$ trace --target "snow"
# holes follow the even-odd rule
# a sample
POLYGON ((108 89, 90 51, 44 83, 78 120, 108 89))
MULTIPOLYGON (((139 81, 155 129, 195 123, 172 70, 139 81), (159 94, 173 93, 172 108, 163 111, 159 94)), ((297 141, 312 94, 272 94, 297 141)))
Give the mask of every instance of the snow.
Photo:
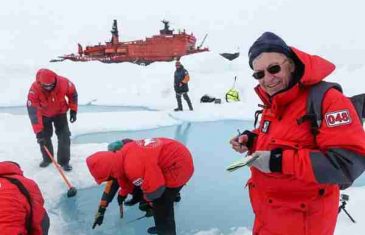
MULTIPOLYGON (((126 130, 136 130, 175 125, 187 121, 198 122, 233 119, 252 120, 259 100, 253 91, 256 81, 252 79, 246 56, 249 47, 257 37, 265 31, 272 31, 283 37, 287 43, 305 51, 322 56, 336 64, 337 68, 328 80, 341 83, 347 96, 362 93, 365 86, 363 76, 364 72, 365 36, 360 23, 365 21, 363 11, 365 3, 359 0, 348 2, 337 0, 309 1, 267 0, 244 2, 239 0, 210 2, 187 0, 178 4, 165 0, 123 2, 115 0, 102 2, 96 1, 50 1, 35 0, 31 1, 13 0, 2 4, 0 13, 0 106, 17 106, 25 104, 28 90, 38 69, 44 67, 49 68, 73 81, 78 89, 80 104, 135 106, 149 107, 151 111, 145 110, 125 112, 79 113, 77 123, 70 125, 73 137, 87 133, 126 130), (174 67, 173 62, 155 63, 145 67, 127 63, 117 64, 104 64, 96 62, 82 63, 65 62, 61 63, 49 63, 55 56, 76 52, 78 42, 84 46, 109 40, 112 19, 117 19, 121 40, 141 39, 156 33, 162 27, 161 20, 166 18, 176 30, 185 28, 187 32, 194 32, 199 41, 208 33, 205 45, 209 46, 210 52, 183 57, 181 61, 191 75, 190 94, 195 110, 178 113, 171 112, 176 104, 172 83, 174 67), (241 103, 199 104, 201 96, 208 94, 224 100, 224 94, 233 84, 233 76, 237 76, 236 88, 240 91, 241 103), (242 55, 231 63, 217 54, 224 52, 234 52, 238 49, 242 55)), ((19 162, 26 176, 33 178, 39 185, 45 198, 47 208, 54 208, 62 195, 64 186, 54 168, 39 169, 38 164, 40 157, 39 150, 27 116, 0 113, 0 161, 11 160, 19 162)), ((365 201, 365 187, 354 187, 345 191, 352 196, 347 208, 356 219, 356 224, 351 223, 342 212, 339 217, 335 234, 363 234, 365 201)), ((85 166, 84 158, 92 153, 105 148, 105 144, 76 144, 71 146, 73 171, 67 174, 71 182, 80 189, 95 185, 85 166)), ((59 234, 63 223, 57 214, 50 214, 52 225, 50 234, 59 234)), ((213 228, 207 231, 198 231, 197 235, 211 235, 222 234, 219 230, 213 228)), ((232 230, 232 234, 250 234, 250 228, 241 227, 232 230)))

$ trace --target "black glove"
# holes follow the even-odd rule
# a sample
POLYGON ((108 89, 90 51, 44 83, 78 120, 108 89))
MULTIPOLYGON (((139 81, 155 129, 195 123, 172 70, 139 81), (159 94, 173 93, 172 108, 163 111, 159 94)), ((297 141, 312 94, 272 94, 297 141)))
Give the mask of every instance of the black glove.
POLYGON ((122 196, 118 194, 117 200, 118 200, 120 214, 120 218, 123 218, 124 214, 123 205, 123 203, 126 198, 126 196, 122 196))
POLYGON ((246 130, 244 132, 239 135, 246 135, 248 136, 248 140, 246 144, 246 147, 250 149, 251 148, 253 147, 254 141, 254 140, 257 136, 258 135, 250 131, 246 130))
POLYGON ((70 122, 73 123, 77 120, 77 112, 73 110, 70 110, 70 122))
POLYGON ((131 199, 125 201, 124 204, 124 205, 128 206, 132 206, 144 200, 143 197, 143 193, 140 187, 135 187, 133 192, 132 197, 131 199))
POLYGON ((99 206, 98 212, 96 213, 94 223, 92 227, 93 230, 96 226, 97 225, 101 226, 101 225, 103 222, 104 216, 104 212, 105 214, 106 209, 105 207, 99 206))
POLYGON ((153 209, 151 205, 147 202, 145 201, 141 201, 139 204, 139 210, 140 210, 146 213, 145 216, 145 217, 149 217, 153 216, 153 209))
POLYGON ((36 134, 37 142, 41 145, 43 146, 43 144, 44 146, 46 141, 43 133, 42 131, 36 134))
POLYGON ((174 202, 180 202, 181 200, 181 196, 180 192, 178 192, 175 198, 174 202))
POLYGON ((145 217, 148 217, 146 218, 151 217, 153 216, 153 211, 152 207, 147 210, 146 211, 145 217))

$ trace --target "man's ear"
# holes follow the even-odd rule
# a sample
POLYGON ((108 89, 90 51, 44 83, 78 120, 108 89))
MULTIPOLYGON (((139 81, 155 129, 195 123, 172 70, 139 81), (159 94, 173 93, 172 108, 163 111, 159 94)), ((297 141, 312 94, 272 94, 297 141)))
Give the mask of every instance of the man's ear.
POLYGON ((295 70, 295 64, 293 60, 289 58, 288 61, 289 61, 290 71, 292 74, 295 70))

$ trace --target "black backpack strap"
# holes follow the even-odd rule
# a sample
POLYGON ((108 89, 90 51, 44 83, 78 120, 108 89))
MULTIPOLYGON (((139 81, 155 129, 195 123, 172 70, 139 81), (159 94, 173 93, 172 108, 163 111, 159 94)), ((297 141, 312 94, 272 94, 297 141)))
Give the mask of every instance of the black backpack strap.
POLYGON ((311 132, 315 137, 318 133, 318 128, 319 128, 323 118, 322 115, 322 102, 325 94, 329 89, 334 88, 342 92, 342 88, 339 84, 328 82, 322 81, 311 87, 309 93, 307 101, 307 107, 306 114, 297 120, 298 124, 300 124, 304 122, 305 121, 310 121, 311 125, 311 132))
POLYGON ((21 182, 21 181, 15 178, 0 175, 0 179, 1 178, 7 179, 10 183, 14 184, 25 197, 27 200, 30 206, 30 212, 28 216, 27 214, 26 221, 26 228, 29 234, 31 233, 32 224, 33 210, 31 201, 31 197, 29 192, 26 188, 21 182))
POLYGON ((365 94, 361 94, 357 95, 350 97, 351 102, 353 103, 354 107, 355 108, 360 119, 361 123, 363 123, 365 118, 365 94))
POLYGON ((256 110, 255 113, 254 127, 255 129, 258 122, 259 118, 260 114, 261 116, 263 112, 263 108, 262 110, 256 110))

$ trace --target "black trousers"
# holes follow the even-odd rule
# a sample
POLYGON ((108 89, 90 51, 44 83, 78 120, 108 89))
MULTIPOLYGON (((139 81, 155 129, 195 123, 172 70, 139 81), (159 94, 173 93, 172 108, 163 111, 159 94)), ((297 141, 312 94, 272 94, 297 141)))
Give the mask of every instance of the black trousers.
POLYGON ((182 186, 178 188, 166 188, 165 192, 163 193, 161 197, 153 201, 153 215, 157 232, 157 234, 162 235, 176 235, 176 228, 174 216, 174 201, 176 197, 176 196, 182 188, 184 186, 182 186))
POLYGON ((182 110, 183 110, 182 101, 181 96, 183 96, 183 97, 187 103, 189 108, 189 110, 193 110, 193 107, 190 99, 187 93, 188 92, 176 92, 176 96, 177 104, 178 105, 177 109, 182 110))
MULTIPOLYGON (((70 135, 71 135, 68 124, 67 115, 66 113, 62 114, 52 117, 47 117, 43 116, 43 123, 44 127, 43 131, 45 140, 45 145, 54 156, 53 146, 51 138, 53 134, 53 126, 54 124, 56 134, 58 139, 57 162, 61 165, 68 164, 70 160, 70 135)), ((48 156, 41 144, 40 147, 42 155, 44 161, 50 162, 52 160, 48 156)))

